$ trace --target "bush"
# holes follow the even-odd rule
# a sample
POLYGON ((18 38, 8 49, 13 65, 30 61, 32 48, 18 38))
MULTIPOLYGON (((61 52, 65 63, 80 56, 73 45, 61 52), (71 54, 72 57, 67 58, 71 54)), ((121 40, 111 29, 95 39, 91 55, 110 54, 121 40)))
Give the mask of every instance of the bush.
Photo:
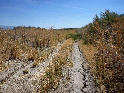
POLYGON ((82 38, 81 34, 77 33, 75 34, 69 34, 69 36, 68 37, 73 39, 74 41, 77 40, 81 39, 82 38))
POLYGON ((124 77, 123 72, 124 68, 123 67, 124 55, 124 49, 123 51, 124 46, 123 41, 124 43, 124 29, 123 24, 124 26, 124 20, 123 16, 119 16, 119 15, 113 12, 106 10, 106 11, 101 13, 100 17, 96 16, 94 19, 93 23, 91 23, 84 27, 83 30, 82 34, 83 40, 85 44, 90 44, 88 43, 95 45, 97 49, 97 53, 95 55, 96 67, 96 71, 94 72, 99 85, 102 86, 104 85, 107 93, 122 93, 124 84, 123 75, 124 77))

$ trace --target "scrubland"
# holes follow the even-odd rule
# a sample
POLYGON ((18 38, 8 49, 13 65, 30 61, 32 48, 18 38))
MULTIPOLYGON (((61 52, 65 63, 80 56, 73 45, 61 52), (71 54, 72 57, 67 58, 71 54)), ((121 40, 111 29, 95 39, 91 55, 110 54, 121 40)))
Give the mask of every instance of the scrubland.
POLYGON ((41 61, 48 57, 49 54, 51 50, 48 48, 56 46, 59 43, 57 42, 62 42, 67 39, 67 35, 75 32, 71 30, 58 30, 48 29, 50 30, 38 28, 32 27, 17 27, 12 30, 0 30, 0 62, 0 70, 2 70, 6 68, 4 62, 10 60, 21 60, 36 61, 36 64, 40 59, 41 61), (42 52, 44 53, 41 53, 42 52))
MULTIPOLYGON (((22 88, 22 93, 27 91, 27 92, 32 91, 31 93, 39 92, 42 93, 47 93, 53 91, 53 93, 59 88, 62 78, 64 78, 64 81, 69 81, 72 77, 69 75, 65 76, 63 72, 68 69, 73 68, 73 63, 75 63, 77 68, 78 62, 84 62, 80 66, 82 70, 83 74, 81 75, 85 84, 85 89, 88 83, 85 77, 91 76, 93 81, 95 81, 95 86, 96 84, 100 93, 123 93, 124 89, 124 16, 108 10, 104 11, 106 12, 102 12, 99 16, 96 15, 92 22, 85 26, 81 28, 77 29, 47 29, 31 27, 16 27, 11 30, 5 30, 1 29, 0 32, 0 76, 1 74, 0 81, 0 85, 4 85, 3 89, 7 87, 9 92, 13 88, 15 88, 15 86, 9 86, 8 82, 9 83, 16 83, 15 85, 20 81, 27 80, 23 82, 25 82, 31 86, 33 87, 31 88, 25 85, 25 87, 20 85, 20 91, 22 87, 26 89, 25 91, 22 88), (73 54, 80 59, 74 59, 75 62, 72 62, 72 57, 71 59, 73 47, 73 45, 76 41, 76 46, 75 50, 77 54, 73 54), (35 79, 37 86, 32 86, 33 79, 35 79), (12 82, 16 79, 18 82, 12 82), (5 73, 7 75, 4 75, 4 71, 5 73), (87 66, 89 63, 89 67, 87 66), (79 43, 79 48, 78 46, 79 43), (80 47, 80 52, 79 50, 80 47)), ((76 73, 80 73, 78 72, 71 71, 72 75, 76 73)), ((5 90, 4 93, 8 93, 5 90)))
POLYGON ((92 71, 93 72, 96 79, 96 83, 101 89, 104 93, 123 93, 124 89, 124 16, 118 15, 117 13, 106 10, 106 11, 101 13, 100 16, 96 16, 93 21, 93 22, 83 27, 80 34, 82 35, 82 40, 80 40, 80 47, 85 56, 89 63, 92 71))

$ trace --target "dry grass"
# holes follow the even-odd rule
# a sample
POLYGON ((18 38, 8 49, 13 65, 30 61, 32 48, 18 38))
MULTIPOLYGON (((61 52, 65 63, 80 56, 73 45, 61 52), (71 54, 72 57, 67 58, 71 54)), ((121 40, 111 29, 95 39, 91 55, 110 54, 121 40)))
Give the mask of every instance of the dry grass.
POLYGON ((47 93, 50 89, 54 89, 54 90, 58 87, 60 79, 63 77, 63 68, 66 67, 71 67, 72 65, 72 63, 70 59, 69 58, 69 57, 71 53, 73 41, 72 39, 69 39, 65 41, 62 47, 57 56, 53 59, 52 64, 49 65, 45 72, 45 76, 42 77, 42 86, 40 92, 43 93, 47 93))
POLYGON ((83 52, 86 59, 90 62, 94 61, 94 55, 97 51, 97 48, 90 44, 86 44, 88 45, 82 43, 82 41, 80 41, 79 44, 80 47, 83 52))
POLYGON ((67 39, 67 35, 71 33, 72 33, 76 32, 72 30, 56 30, 52 29, 46 30, 48 29, 42 29, 30 27, 18 27, 13 30, 1 30, 0 33, 0 70, 2 70, 6 68, 4 65, 4 62, 8 60, 23 60, 34 61, 39 62, 37 61, 42 61, 47 58, 49 54, 48 51, 41 54, 42 51, 47 48, 50 48, 57 45, 59 41, 60 42, 61 42, 67 39))
POLYGON ((124 39, 124 33, 123 29, 124 29, 123 25, 124 23, 123 17, 121 17, 117 14, 113 12, 111 12, 107 10, 108 11, 106 11, 99 16, 101 17, 96 16, 93 21, 93 23, 88 24, 83 30, 82 32, 82 36, 85 44, 91 44, 95 46, 97 50, 96 49, 97 53, 93 52, 95 51, 94 48, 88 45, 82 45, 84 49, 82 49, 88 60, 92 69, 96 68, 96 70, 92 71, 95 73, 96 81, 98 82, 96 82, 102 89, 104 86, 106 93, 123 93, 124 82, 123 80, 124 72, 123 74, 124 67, 123 69, 124 53, 124 43, 123 45, 124 39), (92 62, 93 54, 95 58, 95 62, 92 62))
POLYGON ((83 53, 83 54, 88 62, 92 72, 95 73, 96 67, 95 69, 96 65, 95 58, 96 51, 97 53, 97 48, 90 44, 83 44, 83 43, 80 39, 79 44, 79 46, 81 50, 83 53))

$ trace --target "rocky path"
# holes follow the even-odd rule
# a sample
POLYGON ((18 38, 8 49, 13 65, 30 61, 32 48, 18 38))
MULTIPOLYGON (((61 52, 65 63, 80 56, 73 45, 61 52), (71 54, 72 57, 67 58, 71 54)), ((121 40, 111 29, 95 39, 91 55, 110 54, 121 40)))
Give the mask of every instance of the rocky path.
MULTIPOLYGON (((29 62, 25 64, 23 61, 24 64, 21 64, 21 62, 14 62, 17 63, 11 68, 2 72, 0 72, 0 80, 4 80, 4 83, 0 84, 0 92, 5 93, 37 93, 37 90, 39 90, 41 86, 41 78, 44 73, 44 72, 47 67, 52 61, 52 60, 58 53, 61 48, 62 44, 58 44, 57 46, 45 61, 41 63, 37 66, 34 68, 32 68, 32 66, 33 62, 29 62), (24 75, 23 71, 26 70, 29 72, 25 74, 24 75)), ((73 44, 72 57, 73 67, 66 69, 65 67, 65 73, 66 71, 67 75, 68 73, 70 78, 67 85, 63 84, 60 83, 60 86, 59 86, 57 91, 49 92, 50 93, 98 93, 95 85, 94 80, 90 72, 90 70, 88 64, 83 56, 83 54, 81 53, 77 42, 73 44)), ((63 82, 65 82, 67 80, 63 78, 62 81, 63 82)))
POLYGON ((57 90, 56 91, 48 92, 51 93, 101 93, 99 92, 98 92, 94 82, 94 79, 90 72, 90 67, 89 69, 88 63, 83 56, 83 54, 81 53, 77 42, 73 44, 72 56, 73 67, 69 68, 65 68, 63 72, 64 74, 65 72, 65 74, 64 78, 62 78, 59 86, 57 90), (65 79, 68 77, 69 77, 69 80, 65 79))
POLYGON ((78 43, 76 42, 75 44, 74 42, 72 54, 72 58, 73 66, 71 70, 71 77, 69 87, 70 85, 70 92, 68 93, 97 93, 94 81, 92 76, 91 75, 90 70, 88 64, 84 58, 82 54, 79 49, 78 43))
MULTIPOLYGON (((47 67, 52 61, 52 60, 58 53, 61 48, 62 44, 59 43, 57 46, 52 52, 46 60, 34 68, 32 68, 32 66, 34 62, 30 62, 24 66, 21 66, 24 64, 19 64, 19 67, 18 65, 14 66, 16 67, 8 68, 9 69, 2 72, 0 72, 0 76, 1 76, 0 80, 4 80, 4 83, 2 84, 0 84, 0 92, 5 93, 36 93, 36 92, 40 87, 41 83, 40 85, 41 80, 40 82, 40 78, 44 73, 44 72, 47 67), (25 74, 23 72, 25 70, 29 72, 25 74)), ((18 61, 17 63, 19 63, 18 61)), ((23 61, 22 63, 24 63, 23 61)))

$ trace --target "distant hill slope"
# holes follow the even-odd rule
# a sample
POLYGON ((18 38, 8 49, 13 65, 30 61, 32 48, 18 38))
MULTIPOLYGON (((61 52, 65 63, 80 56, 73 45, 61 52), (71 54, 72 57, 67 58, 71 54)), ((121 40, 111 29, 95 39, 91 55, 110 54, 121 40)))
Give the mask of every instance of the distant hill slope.
POLYGON ((15 27, 13 26, 8 26, 0 25, 0 28, 5 29, 13 29, 15 27))

